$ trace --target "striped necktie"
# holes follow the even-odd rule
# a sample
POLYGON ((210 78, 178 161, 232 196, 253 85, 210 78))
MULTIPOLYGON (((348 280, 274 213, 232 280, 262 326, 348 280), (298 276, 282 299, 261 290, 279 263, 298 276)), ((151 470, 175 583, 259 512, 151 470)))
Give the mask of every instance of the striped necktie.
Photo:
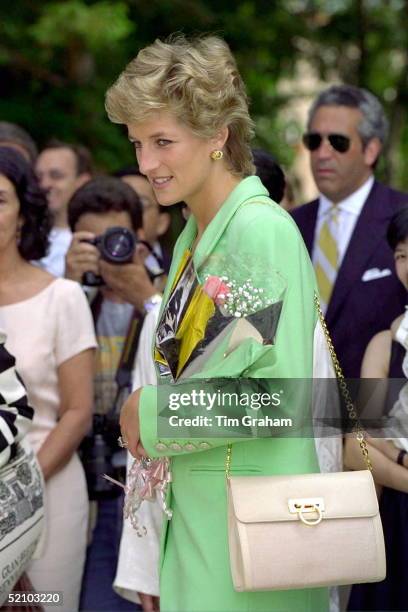
POLYGON ((315 270, 320 294, 322 310, 326 313, 338 270, 339 258, 337 242, 338 218, 338 211, 336 207, 332 206, 324 222, 321 227, 316 247, 315 258, 315 270))

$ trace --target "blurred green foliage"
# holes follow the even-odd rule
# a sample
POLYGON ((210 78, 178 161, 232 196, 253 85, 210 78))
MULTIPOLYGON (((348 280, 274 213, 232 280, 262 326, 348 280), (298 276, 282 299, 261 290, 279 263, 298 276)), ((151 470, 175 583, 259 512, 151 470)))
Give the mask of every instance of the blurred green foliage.
MULTIPOLYGON (((0 100, 0 118, 18 123, 25 127, 42 146, 52 136, 75 142, 81 142, 90 147, 100 168, 112 170, 133 161, 133 154, 121 127, 109 124, 104 109, 104 93, 128 61, 146 44, 177 31, 188 34, 211 32, 224 36, 236 56, 252 101, 251 111, 257 125, 257 145, 269 148, 286 168, 290 167, 299 141, 302 128, 290 112, 284 112, 299 94, 299 68, 307 64, 322 81, 335 78, 369 88, 383 101, 391 122, 390 145, 381 168, 382 176, 400 188, 408 188, 408 180, 403 163, 408 153, 408 130, 406 122, 408 103, 408 5, 406 0, 234 0, 73 0, 49 1, 14 0, 13 4, 2 2, 0 10, 0 66, 3 95, 0 100), (293 79, 291 87, 279 87, 283 79, 293 79)), ((312 81, 310 95, 316 94, 312 81)))

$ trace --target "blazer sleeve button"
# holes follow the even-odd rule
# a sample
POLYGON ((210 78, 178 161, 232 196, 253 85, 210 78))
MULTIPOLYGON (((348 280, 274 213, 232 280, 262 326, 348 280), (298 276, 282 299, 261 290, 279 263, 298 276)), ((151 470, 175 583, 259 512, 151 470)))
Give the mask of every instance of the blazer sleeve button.
POLYGON ((196 445, 191 442, 184 444, 184 449, 189 452, 196 450, 196 445))
POLYGON ((177 452, 182 450, 182 447, 179 443, 175 442, 174 442, 169 445, 169 446, 172 450, 177 452))

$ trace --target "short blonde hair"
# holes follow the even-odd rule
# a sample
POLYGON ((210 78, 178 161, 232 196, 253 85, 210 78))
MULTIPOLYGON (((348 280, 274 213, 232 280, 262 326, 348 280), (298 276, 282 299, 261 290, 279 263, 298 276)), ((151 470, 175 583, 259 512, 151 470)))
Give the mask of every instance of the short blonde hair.
POLYGON ((254 174, 250 141, 253 135, 253 123, 249 115, 246 91, 234 58, 227 44, 217 36, 207 36, 188 40, 181 35, 165 41, 158 40, 144 49, 130 62, 114 84, 107 91, 105 105, 110 120, 115 123, 128 124, 140 122, 153 111, 167 110, 186 125, 199 137, 211 138, 223 127, 229 127, 229 135, 224 148, 225 158, 231 172, 242 177, 254 174))

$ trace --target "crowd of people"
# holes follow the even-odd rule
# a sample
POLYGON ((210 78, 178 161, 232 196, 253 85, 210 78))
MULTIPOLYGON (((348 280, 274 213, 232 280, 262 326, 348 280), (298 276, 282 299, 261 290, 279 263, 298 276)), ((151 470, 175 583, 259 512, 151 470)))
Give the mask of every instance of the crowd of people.
MULTIPOLYGON (((250 591, 234 590, 228 552, 225 468, 227 456, 236 475, 302 474, 364 468, 357 441, 349 436, 316 440, 309 436, 275 436, 241 439, 204 432, 167 436, 157 429, 162 412, 156 385, 181 389, 188 379, 311 379, 329 367, 330 352, 318 348, 319 321, 314 297, 317 292, 340 365, 347 378, 407 379, 408 325, 404 314, 408 284, 408 195, 378 182, 374 172, 387 140, 388 123, 379 99, 364 89, 344 84, 327 87, 311 105, 303 141, 319 195, 315 201, 284 211, 285 175, 268 152, 250 148, 253 131, 244 84, 228 46, 216 36, 187 40, 182 37, 155 42, 137 55, 106 93, 108 119, 126 126, 136 157, 135 166, 120 168, 110 177, 94 170, 91 154, 84 146, 51 139, 40 152, 23 127, 0 121, 0 483, 0 604, 6 606, 11 592, 62 592, 64 611, 130 610, 182 612, 408 610, 408 585, 400 576, 407 549, 404 520, 408 496, 408 444, 366 436, 380 503, 387 557, 387 576, 383 582, 345 587, 250 591), (123 506, 128 507, 134 469, 148 466, 150 457, 163 476, 153 479, 151 496, 123 519, 123 506), (256 296, 270 318, 248 336, 238 336, 238 321, 247 317, 256 296), (171 253, 164 238, 174 221, 168 207, 178 203, 183 230, 171 253), (240 300, 207 290, 210 279, 240 292, 240 300)), ((401 390, 382 399, 382 414, 389 414, 401 397, 401 390)))

